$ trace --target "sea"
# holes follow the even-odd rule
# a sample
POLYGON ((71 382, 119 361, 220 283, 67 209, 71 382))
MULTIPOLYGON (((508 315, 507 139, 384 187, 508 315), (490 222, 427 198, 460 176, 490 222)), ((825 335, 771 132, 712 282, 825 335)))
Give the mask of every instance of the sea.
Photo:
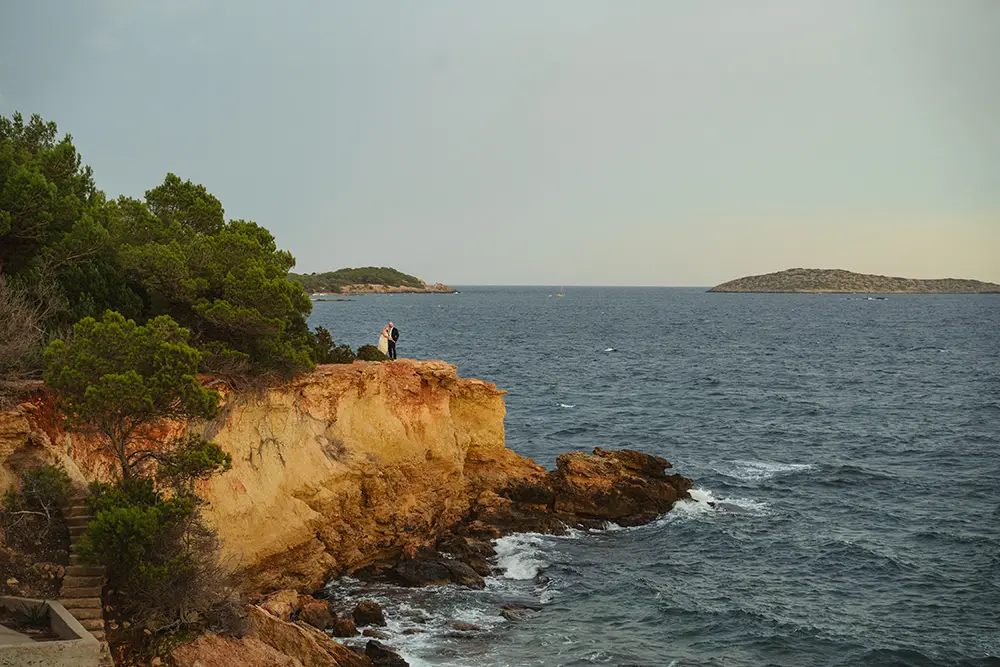
POLYGON ((467 287, 452 295, 370 295, 315 302, 310 324, 328 327, 337 343, 372 344, 390 318, 400 330, 399 356, 456 363, 460 375, 488 380, 507 390, 506 445, 550 468, 564 451, 628 447, 664 457, 695 483, 691 498, 645 527, 578 531, 559 537, 520 533, 497 540, 497 573, 482 592, 454 587, 407 589, 343 579, 331 582, 328 592, 345 605, 358 598, 376 599, 387 609, 387 640, 411 665, 464 667, 617 665, 634 667, 841 666, 1000 666, 1000 295, 718 294, 699 288, 568 287, 560 298, 555 287, 467 287), (509 621, 500 612, 510 601, 534 608, 509 621))

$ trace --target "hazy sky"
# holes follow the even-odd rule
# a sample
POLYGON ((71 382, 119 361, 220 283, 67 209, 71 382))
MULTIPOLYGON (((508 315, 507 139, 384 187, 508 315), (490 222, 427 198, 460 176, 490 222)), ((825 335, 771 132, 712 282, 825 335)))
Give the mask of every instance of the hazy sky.
POLYGON ((376 2, 45 1, 7 0, 0 9, 0 114, 38 112, 71 134, 106 193, 140 196, 170 171, 204 184, 222 200, 228 216, 253 219, 270 228, 306 272, 369 264, 390 265, 428 279, 460 284, 541 284, 710 285, 743 275, 806 266, 923 277, 968 277, 1000 282, 1000 0, 606 0, 403 0, 376 2))

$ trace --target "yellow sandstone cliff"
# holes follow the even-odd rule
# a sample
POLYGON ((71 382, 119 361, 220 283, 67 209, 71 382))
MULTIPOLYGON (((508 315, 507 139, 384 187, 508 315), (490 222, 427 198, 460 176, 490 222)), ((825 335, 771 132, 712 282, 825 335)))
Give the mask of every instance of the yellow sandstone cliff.
MULTIPOLYGON (((255 393, 226 394, 221 414, 209 423, 164 425, 164 435, 186 429, 205 434, 233 455, 232 470, 202 484, 198 492, 210 502, 207 514, 221 537, 226 561, 241 572, 244 587, 255 592, 280 588, 316 589, 332 576, 430 544, 470 511, 470 505, 485 491, 538 483, 546 477, 545 470, 504 447, 504 394, 491 383, 458 377, 454 366, 442 362, 401 360, 394 362, 323 366, 285 385, 255 393)), ((100 450, 94 438, 67 432, 60 426, 51 397, 39 388, 20 407, 0 414, 0 489, 12 484, 17 470, 39 460, 62 463, 78 482, 109 478, 114 462, 100 450)))

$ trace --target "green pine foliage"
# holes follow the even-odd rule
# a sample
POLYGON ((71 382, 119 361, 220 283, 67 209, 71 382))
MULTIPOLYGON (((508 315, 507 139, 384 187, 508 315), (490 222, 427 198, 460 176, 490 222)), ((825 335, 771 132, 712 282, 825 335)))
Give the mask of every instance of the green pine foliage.
POLYGON ((299 282, 308 293, 340 293, 345 286, 356 284, 368 284, 383 285, 393 287, 405 286, 415 288, 424 287, 424 283, 418 278, 388 267, 363 267, 359 268, 346 268, 331 272, 308 274, 288 273, 288 279, 299 282))
POLYGON ((357 353, 357 359, 365 361, 384 361, 388 359, 387 355, 385 354, 374 345, 366 344, 358 348, 357 353))
MULTIPOLYGON (((152 478, 138 478, 110 484, 93 483, 89 500, 95 518, 79 541, 79 554, 89 562, 101 563, 107 567, 109 588, 115 592, 118 603, 117 611, 139 633, 141 629, 154 632, 162 628, 197 627, 219 631, 233 631, 233 627, 218 627, 217 618, 233 616, 225 611, 239 606, 238 598, 227 584, 227 574, 218 563, 218 537, 203 522, 200 512, 201 501, 194 494, 182 492, 164 495, 152 478)), ((148 639, 139 634, 141 641, 148 639)))
POLYGON ((96 431, 103 436, 106 445, 119 461, 122 478, 129 478, 136 466, 148 457, 151 451, 139 449, 137 442, 145 430, 163 418, 194 417, 208 418, 214 415, 219 398, 217 392, 203 388, 196 375, 202 354, 189 344, 190 334, 167 316, 159 316, 143 326, 109 310, 101 320, 86 318, 75 324, 70 341, 56 340, 46 350, 45 381, 58 392, 60 408, 72 427, 96 431))
POLYGON ((0 117, 0 272, 25 293, 46 292, 52 303, 44 309, 43 328, 57 333, 84 317, 98 317, 110 309, 142 324, 166 314, 191 332, 191 344, 203 351, 200 370, 247 377, 289 376, 312 367, 312 335, 305 324, 312 303, 299 284, 286 279, 295 259, 279 248, 269 231, 252 221, 225 219, 222 203, 203 186, 170 174, 141 200, 124 197, 110 201, 96 188, 90 168, 84 165, 68 134, 60 139, 55 124, 34 116, 27 122, 16 112, 11 118, 0 117))
POLYGON ((349 345, 345 344, 337 345, 335 344, 329 331, 323 327, 317 327, 315 331, 314 358, 317 363, 326 364, 348 364, 353 362, 357 357, 349 345))

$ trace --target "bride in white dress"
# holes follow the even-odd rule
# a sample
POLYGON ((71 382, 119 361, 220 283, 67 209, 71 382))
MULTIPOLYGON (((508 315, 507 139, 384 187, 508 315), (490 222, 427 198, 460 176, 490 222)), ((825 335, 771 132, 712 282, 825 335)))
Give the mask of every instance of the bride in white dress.
POLYGON ((388 355, 388 347, 389 337, 391 333, 392 324, 391 322, 384 327, 379 336, 377 347, 384 354, 388 355))

